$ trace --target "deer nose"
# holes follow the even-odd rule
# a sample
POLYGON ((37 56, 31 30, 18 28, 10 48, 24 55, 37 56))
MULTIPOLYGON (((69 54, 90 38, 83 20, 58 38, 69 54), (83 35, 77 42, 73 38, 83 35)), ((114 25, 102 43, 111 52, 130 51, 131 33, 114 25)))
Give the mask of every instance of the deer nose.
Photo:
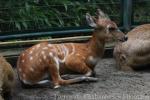
POLYGON ((124 41, 127 41, 128 40, 128 36, 126 34, 124 37, 124 41))
POLYGON ((124 42, 128 40, 128 38, 126 34, 124 37, 119 39, 120 42, 124 42))

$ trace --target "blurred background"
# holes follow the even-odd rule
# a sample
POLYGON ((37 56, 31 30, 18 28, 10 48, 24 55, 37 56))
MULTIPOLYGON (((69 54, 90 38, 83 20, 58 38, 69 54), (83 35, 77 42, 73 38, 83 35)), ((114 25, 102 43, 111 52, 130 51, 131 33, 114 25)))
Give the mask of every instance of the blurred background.
POLYGON ((121 6, 121 0, 1 0, 0 3, 0 28, 1 32, 7 32, 22 31, 20 32, 27 31, 35 31, 52 30, 56 30, 54 29, 59 28, 77 27, 88 26, 85 22, 85 13, 87 12, 91 12, 89 13, 94 14, 97 8, 100 8, 106 13, 114 20, 120 25, 121 25, 121 6))
POLYGON ((90 32, 92 32, 92 29, 87 25, 85 17, 85 13, 88 12, 92 15, 96 14, 95 13, 97 8, 99 8, 103 10, 106 14, 108 14, 111 19, 117 23, 120 29, 126 33, 127 32, 136 26, 141 24, 148 23, 150 22, 150 12, 149 14, 150 8, 150 0, 0 0, 0 40, 1 42, 8 41, 24 40, 43 39, 47 39, 55 37, 76 36, 83 36, 90 35, 90 32))
MULTIPOLYGON (((87 41, 90 37, 93 30, 92 28, 88 26, 86 22, 85 15, 88 11, 91 15, 95 15, 96 9, 99 8, 105 12, 113 21, 115 21, 121 30, 126 33, 133 28, 138 25, 150 22, 150 0, 0 0, 0 52, 6 57, 17 58, 21 51, 32 45, 42 41, 47 41, 52 42, 52 40, 57 41, 64 42, 64 40, 69 37, 68 41, 76 40, 79 38, 79 42, 83 41, 87 41), (71 38, 73 37, 77 37, 78 38, 71 38), (59 39, 63 37, 64 39, 59 39), (57 40, 54 38, 58 38, 57 40), (79 37, 76 36, 83 36, 79 37)), ((113 43, 112 43, 107 46, 112 53, 113 43)), ((111 54, 109 51, 109 55, 111 54)))

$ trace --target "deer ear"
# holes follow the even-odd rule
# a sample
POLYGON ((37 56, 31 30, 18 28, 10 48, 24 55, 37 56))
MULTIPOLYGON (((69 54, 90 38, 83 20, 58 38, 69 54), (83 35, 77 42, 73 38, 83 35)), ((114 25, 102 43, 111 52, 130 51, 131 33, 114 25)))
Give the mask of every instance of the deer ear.
POLYGON ((105 14, 101 9, 97 9, 97 14, 99 19, 103 19, 104 18, 109 19, 108 15, 105 14))
POLYGON ((96 28, 97 26, 91 15, 88 13, 86 13, 86 20, 89 25, 90 26, 96 28))
POLYGON ((106 33, 109 33, 111 31, 109 30, 111 26, 109 23, 106 28, 106 33))

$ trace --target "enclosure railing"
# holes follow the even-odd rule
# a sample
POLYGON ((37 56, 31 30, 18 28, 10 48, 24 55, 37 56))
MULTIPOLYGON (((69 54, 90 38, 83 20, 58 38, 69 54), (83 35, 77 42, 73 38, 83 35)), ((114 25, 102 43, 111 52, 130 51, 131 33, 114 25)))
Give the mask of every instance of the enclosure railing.
POLYGON ((99 0, 82 0, 84 1, 78 0, 52 0, 54 1, 46 0, 26 0, 22 1, 18 0, 1 0, 0 3, 0 31, 1 29, 0 36, 0 40, 1 42, 8 41, 34 39, 45 39, 53 37, 74 36, 87 35, 85 36, 90 35, 90 32, 92 32, 92 29, 86 25, 85 18, 85 13, 88 12, 94 14, 97 8, 101 9, 111 17, 111 19, 115 21, 123 31, 127 32, 128 31, 135 26, 141 24, 150 22, 149 14, 149 10, 150 2, 149 0, 99 0))
POLYGON ((0 18, 0 27, 1 25, 0 31, 1 29, 0 36, 0 40, 3 41, 13 39, 21 39, 28 38, 45 37, 54 35, 58 37, 63 35, 63 36, 68 34, 71 35, 75 34, 76 35, 82 35, 87 32, 91 32, 93 30, 89 27, 87 27, 85 20, 85 13, 88 12, 94 14, 97 8, 101 8, 104 12, 108 13, 110 17, 116 21, 120 26, 121 24, 121 8, 120 10, 121 4, 121 0, 113 0, 107 1, 101 0, 82 0, 84 1, 76 0, 56 0, 52 1, 46 0, 36 0, 38 1, 32 0, 18 1, 18 3, 17 4, 17 0, 14 0, 10 2, 12 4, 9 4, 3 7, 4 3, 8 1, 3 1, 3 3, 1 3, 0 11, 2 16, 0 18), (110 9, 114 7, 114 10, 110 9))

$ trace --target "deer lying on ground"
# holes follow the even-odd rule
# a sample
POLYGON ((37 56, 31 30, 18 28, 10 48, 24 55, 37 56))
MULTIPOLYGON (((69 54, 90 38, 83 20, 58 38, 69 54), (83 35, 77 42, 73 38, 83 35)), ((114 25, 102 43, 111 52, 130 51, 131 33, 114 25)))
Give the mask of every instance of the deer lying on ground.
POLYGON ((14 72, 12 66, 6 61, 4 57, 0 55, 0 92, 1 96, 0 94, 0 100, 3 100, 3 97, 2 97, 5 93, 8 97, 10 93, 13 86, 14 80, 14 72))
POLYGON ((142 67, 147 65, 150 64, 150 24, 143 24, 145 25, 141 25, 135 28, 129 32, 127 34, 128 40, 125 42, 117 44, 115 48, 114 49, 114 56, 116 59, 117 65, 119 69, 126 71, 133 71, 135 69, 142 69, 142 67))
POLYGON ((52 80, 54 84, 54 88, 58 88, 61 85, 63 85, 75 83, 88 80, 89 81, 96 81, 97 79, 98 78, 91 77, 94 71, 94 68, 98 61, 103 55, 104 51, 105 42, 114 38, 118 40, 122 40, 124 38, 124 34, 119 30, 116 24, 112 21, 100 10, 98 10, 97 18, 93 17, 89 14, 87 12, 86 17, 86 19, 89 25, 94 28, 94 33, 93 31, 91 40, 85 43, 67 43, 55 44, 51 44, 48 42, 38 43, 40 44, 35 45, 21 53, 21 54, 18 60, 17 67, 18 72, 20 80, 25 84, 28 84, 33 85, 39 83, 45 76, 46 75, 51 76, 52 80), (65 80, 61 78, 61 75, 69 74, 73 73, 76 73, 83 74, 83 75, 84 76, 71 79, 65 80))

